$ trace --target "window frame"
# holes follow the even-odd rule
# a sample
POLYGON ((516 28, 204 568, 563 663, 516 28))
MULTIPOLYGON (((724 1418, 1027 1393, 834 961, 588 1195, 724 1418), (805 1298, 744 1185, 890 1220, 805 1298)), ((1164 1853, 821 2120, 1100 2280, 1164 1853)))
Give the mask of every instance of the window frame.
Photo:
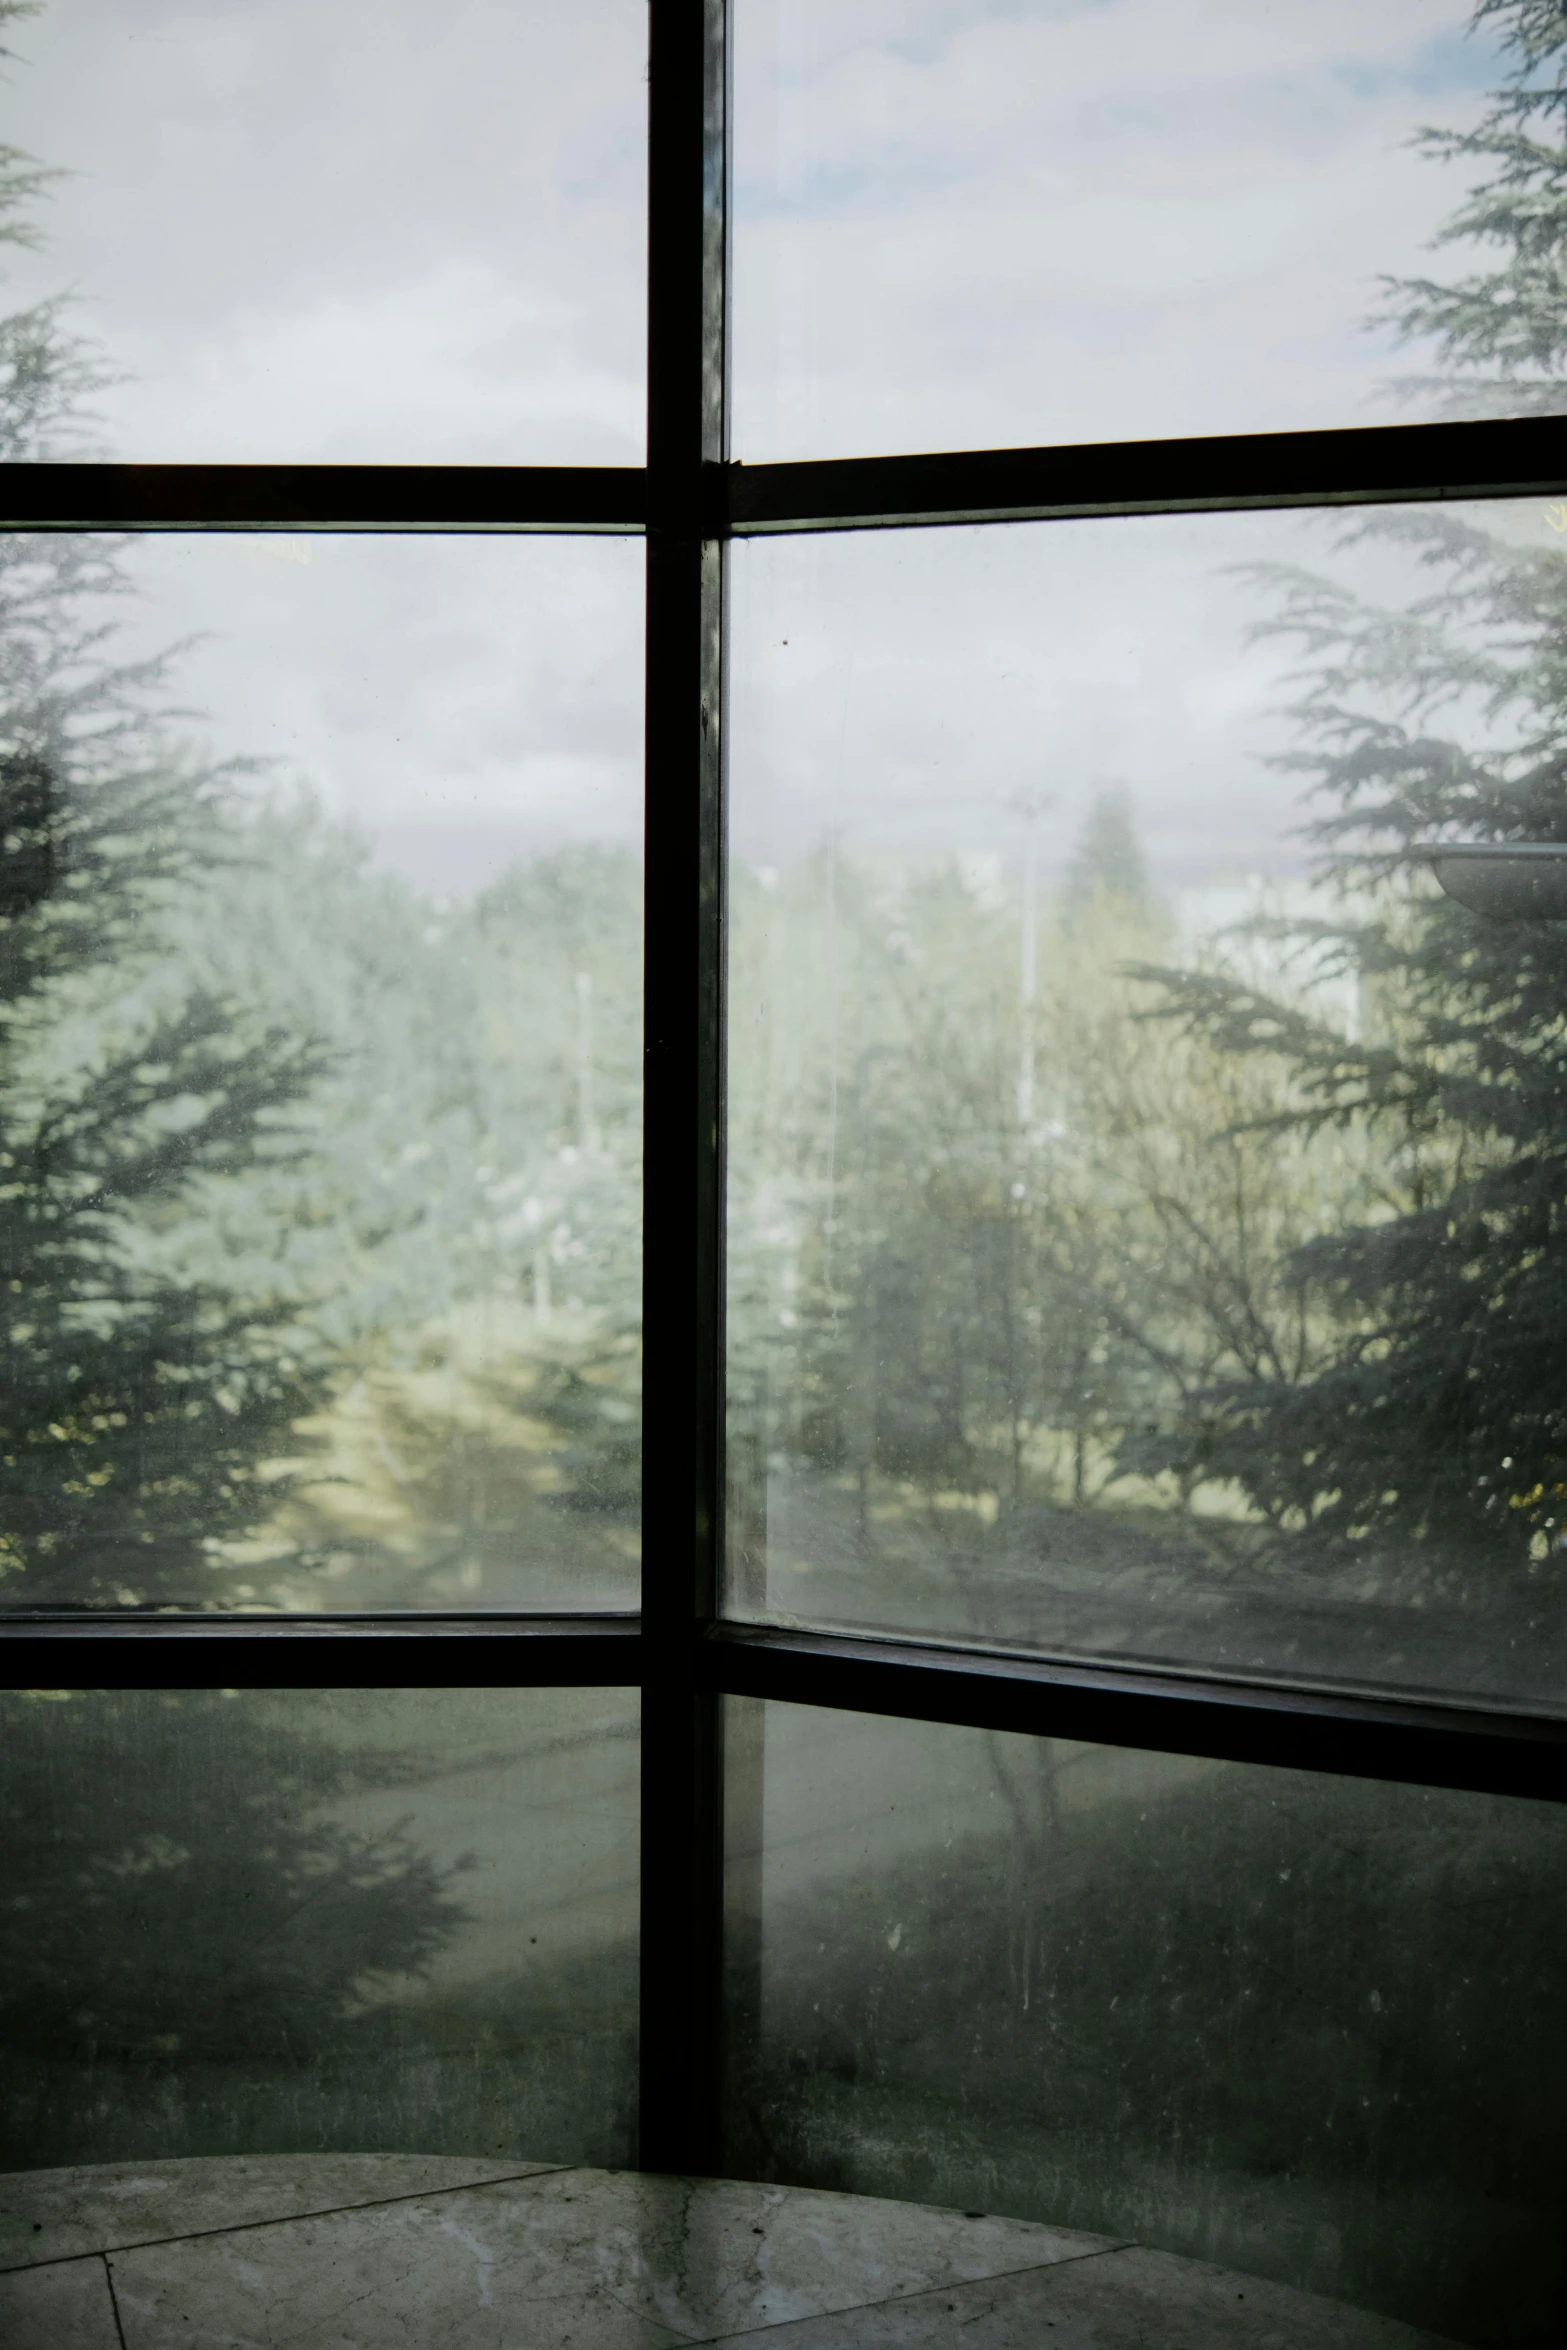
POLYGON ((722 2172, 723 1697, 764 1699, 1420 1784, 1567 1801, 1567 1718, 1263 1679, 962 1649, 927 1639, 812 1633, 729 1623, 722 1618, 724 739, 728 544, 755 534, 1567 493, 1567 419, 1541 418, 739 466, 728 455, 730 0, 649 0, 647 459, 643 468, 16 464, 0 466, 0 527, 14 530, 500 532, 641 535, 646 541, 643 1587, 641 1616, 357 1612, 287 1617, 19 1610, 0 1621, 9 1687, 67 1678, 99 1686, 636 1686, 642 1701, 642 2037, 639 2160, 645 2169, 722 2172), (42 1671, 36 1640, 68 1643, 42 1671))

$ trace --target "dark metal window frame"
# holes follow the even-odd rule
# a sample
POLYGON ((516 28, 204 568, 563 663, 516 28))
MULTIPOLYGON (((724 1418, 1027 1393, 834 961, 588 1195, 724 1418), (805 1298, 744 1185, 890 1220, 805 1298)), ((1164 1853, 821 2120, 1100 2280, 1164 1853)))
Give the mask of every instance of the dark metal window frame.
POLYGON ((0 527, 11 529, 610 533, 645 537, 647 561, 643 1597, 641 1617, 512 1614, 209 1616, 16 1612, 0 1621, 10 1686, 66 1676, 81 1686, 638 1686, 642 1696, 642 2163, 661 2169, 721 2169, 722 1808, 720 1708, 726 1694, 1417 1783, 1567 1800, 1567 1720, 1140 1666, 973 1652, 932 1642, 767 1630, 721 1617, 725 578, 731 538, 773 533, 1567 492, 1567 421, 1539 419, 739 466, 728 455, 729 0, 650 0, 648 430, 645 468, 36 464, 0 467, 0 527), (36 1641, 67 1643, 45 1662, 36 1641))

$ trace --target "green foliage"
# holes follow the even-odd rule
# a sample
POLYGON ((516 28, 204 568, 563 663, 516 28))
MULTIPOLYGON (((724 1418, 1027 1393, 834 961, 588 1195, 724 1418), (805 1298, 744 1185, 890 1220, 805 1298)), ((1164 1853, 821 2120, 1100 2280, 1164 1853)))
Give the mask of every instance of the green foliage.
POLYGON ((1294 941, 1358 980, 1367 1013, 1357 1036, 1222 973, 1164 974, 1167 1012, 1226 1055, 1263 1055, 1290 1078, 1274 1123, 1286 1131, 1366 1130, 1379 1137, 1386 1174, 1375 1214, 1327 1228, 1293 1254, 1288 1280, 1334 1312, 1342 1334, 1332 1360, 1309 1378, 1232 1380, 1222 1394, 1226 1463, 1267 1510, 1349 1543, 1389 1538, 1467 1554, 1524 1554, 1556 1530, 1567 1480, 1567 1427, 1562 1412, 1567 1255, 1561 1203, 1567 1195, 1567 946, 1558 925, 1484 920, 1438 893, 1406 859, 1411 843, 1430 838, 1567 840, 1567 712, 1559 669, 1567 607, 1567 563, 1554 549, 1522 551, 1469 522, 1426 517, 1370 526, 1411 542, 1446 574, 1442 589, 1414 612, 1382 613, 1296 577, 1270 579, 1281 628, 1308 645, 1310 682, 1294 713, 1303 743, 1289 764, 1309 770, 1327 809, 1311 830, 1342 879, 1337 910, 1294 941), (1474 727, 1439 731, 1443 713, 1467 696, 1474 727))
MULTIPOLYGON (((1153 897, 1126 790, 1098 793, 1059 893, 993 893, 959 871, 891 870, 832 845, 767 891, 736 885, 732 919, 731 1274, 731 1536, 753 1580, 764 1552, 843 1577, 829 1606, 951 1612, 908 1580, 941 1564, 1025 1637, 1026 1579, 1061 1590, 1060 1557, 1089 1558, 1091 1538, 1062 1539, 1053 1512, 1114 1514, 1129 1562, 1159 1511, 1153 1548, 1201 1611, 1210 1585, 1286 1610, 1325 1582, 1342 1598, 1489 1608, 1491 1628, 1524 1621, 1532 1570, 1567 1536, 1567 932, 1542 922, 1489 923, 1445 898, 1410 849, 1436 839, 1567 841, 1567 551, 1504 512, 1407 510, 1377 515, 1340 535, 1363 577, 1404 574, 1404 600, 1379 607, 1339 577, 1273 565, 1249 574, 1263 628, 1301 656, 1279 773, 1309 796, 1314 876, 1226 934, 1195 935, 1153 897)), ((1477 179, 1442 241, 1488 248, 1486 269, 1448 284, 1391 282, 1387 315, 1411 338, 1436 342, 1444 396, 1460 407, 1564 407, 1562 242, 1567 235, 1567 19, 1551 0, 1483 0, 1474 27, 1500 42, 1515 71, 1475 132, 1425 136, 1477 179)), ((1344 1611, 1322 1654, 1356 1638, 1344 1611)))
MULTIPOLYGON (((552 1547, 540 1510, 573 1499, 623 1528, 635 1514, 641 877, 634 857, 572 850, 511 873, 471 907, 436 907, 372 866, 367 846, 304 799, 270 798, 243 767, 220 773, 177 745, 164 664, 115 660, 113 603, 128 592, 122 550, 109 540, 44 534, 0 538, 0 1581, 11 1604, 306 1603, 443 1596, 552 1547), (424 1375, 433 1356, 450 1367, 439 1398, 424 1375), (455 1482, 428 1469, 442 1452, 463 1469, 455 1482)), ((95 368, 49 304, 0 325, 0 457, 66 454, 95 368)), ((0 152, 0 239, 30 237, 29 207, 50 176, 0 152)), ((588 1579, 627 1571, 620 1532, 588 1579)))
MULTIPOLYGON (((397 1835, 359 1836, 332 1821, 322 1807, 354 1783, 374 1783, 376 1768, 267 1719, 254 1698, 228 1692, 10 1694, 3 1703, 6 1767, 0 1786, 0 1842, 5 1854, 5 1895, 0 1907, 0 2048, 167 2068, 245 2051, 249 2061, 305 2060, 324 2049, 374 1984, 422 1972, 465 1914, 448 1887, 456 1866, 439 1869, 397 1835)), ((399 1765, 378 1766, 395 1783, 399 1765)))
MULTIPOLYGON (((1048 1741, 991 1740, 990 1762, 1017 1801, 1011 1833, 967 1832, 776 1893, 762 1950, 736 1949, 736 1981, 754 1964, 766 1989, 733 2042, 730 2130, 747 2175, 988 2210, 1126 2236, 1350 2301, 1458 2340, 1522 2350, 1559 2332, 1567 2285, 1556 2218, 1565 2181, 1555 2095, 1566 2050, 1557 1981, 1564 1890, 1562 1822, 1554 1807, 1290 1773, 1131 1759, 1048 1741), (1084 1804, 1073 1801, 1077 1778, 1102 1783, 1084 1804)), ((952 1754, 950 1783, 962 1800, 966 1758, 952 1754)))
POLYGON ((307 1152, 264 1171, 226 1202, 209 1195, 179 1229, 180 1275, 191 1280, 216 1262, 286 1277, 330 1382, 328 1395, 290 1441, 296 1468, 254 1544, 232 1554, 246 1594, 297 1605, 323 1578, 344 1603, 493 1596, 550 1598, 578 1583, 582 1600, 623 1598, 637 1505, 639 875, 634 859, 571 851, 514 870, 472 904, 433 908, 400 880, 375 872, 354 838, 297 802, 251 808, 242 859, 189 909, 174 970, 203 972, 326 1046, 326 1063, 298 1117, 307 1152))
POLYGON ((1120 899, 1133 909, 1149 910, 1153 899, 1145 858, 1135 824, 1130 795, 1122 785, 1097 789, 1076 845, 1067 876, 1068 902, 1079 905, 1091 904, 1097 893, 1120 899))
MULTIPOLYGON (((0 1578, 11 1604, 297 1604, 449 1595, 552 1545, 539 1511, 572 1499, 622 1526, 634 1514, 637 1375, 640 873, 633 857, 573 850, 511 873, 470 908, 438 908, 372 867, 368 847, 309 803, 268 797, 241 767, 221 774, 176 743, 164 664, 115 660, 113 605, 129 591, 123 550, 107 539, 46 534, 0 538, 0 1578)), ((56 301, 0 320, 0 460, 73 454, 100 369, 56 301)), ((0 147, 0 242, 36 243, 35 209, 53 174, 0 147)), ((29 0, 0 0, 0 29, 34 13, 29 0)), ((587 1578, 626 1570, 614 1546, 587 1578)))
MULTIPOLYGON (((222 1268, 182 1280, 159 1260, 168 1226, 202 1199, 224 1195, 296 1150, 289 1118, 325 1065, 317 1039, 254 1015, 194 974, 134 1009, 169 948, 174 911, 235 853, 223 778, 179 759, 156 715, 163 667, 114 662, 103 615, 124 584, 112 542, 41 534, 0 540, 0 1573, 31 1601, 139 1600, 200 1583, 210 1545, 256 1518, 258 1464, 319 1393, 319 1377, 302 1360, 287 1287, 270 1278, 244 1292, 222 1268)), ((68 454, 96 368, 52 303, 0 323, 0 454, 13 462, 68 454)), ((0 152, 0 241, 34 242, 31 207, 51 176, 9 148, 0 152)), ((33 13, 7 0, 0 24, 33 13)))
POLYGON ((625 2162, 631 2147, 630 2087, 634 2081, 635 1955, 611 1928, 584 1946, 542 1888, 526 1931, 495 1939, 466 1841, 477 1836, 489 1862, 559 1848, 560 1821, 518 1828, 502 1791, 549 1769, 549 1709, 442 1696, 432 1713, 410 1692, 71 1691, 0 1694, 0 2171, 77 2163, 343 2149, 625 2162))
MULTIPOLYGON (((1536 1558, 1559 1539, 1567 1490, 1567 935, 1557 924, 1484 920, 1441 895, 1408 859, 1412 845, 1433 839, 1567 841, 1567 558, 1476 517, 1423 512, 1370 520, 1349 537, 1403 546, 1433 578, 1428 594, 1385 610, 1306 572, 1262 571, 1256 585, 1274 609, 1265 629, 1294 639, 1305 656, 1286 771, 1306 777, 1320 811, 1309 832, 1324 860, 1324 916, 1310 927, 1286 926, 1279 942, 1355 983, 1364 1012, 1358 1034, 1223 972, 1164 972, 1165 1012, 1226 1056, 1261 1057, 1288 1078, 1271 1124, 1278 1133, 1356 1132, 1376 1137, 1384 1178, 1368 1214, 1343 1213, 1291 1254, 1284 1276, 1306 1310, 1327 1313, 1339 1331, 1330 1359, 1307 1376, 1232 1375, 1209 1391, 1224 1432, 1215 1457, 1277 1523, 1311 1528, 1314 1542, 1376 1555, 1389 1575, 1416 1556, 1471 1568, 1536 1558)), ((1499 30, 1518 60, 1518 83, 1473 137, 1429 136, 1436 151, 1488 160, 1492 171, 1456 215, 1449 234, 1501 243, 1502 263, 1439 297, 1425 286, 1396 288, 1410 332, 1437 331, 1464 400, 1483 361, 1521 405, 1559 406, 1558 254, 1567 229, 1562 157, 1524 136, 1534 114, 1560 118, 1567 35, 1559 9, 1531 3, 1481 6, 1475 22, 1499 30)))
POLYGON ((251 1014, 194 975, 140 1007, 135 997, 165 957, 176 904, 233 851, 220 778, 177 763, 144 708, 155 674, 113 668, 77 614, 84 596, 114 584, 113 551, 67 542, 8 540, 0 549, 0 1062, 0 1349, 0 1557, 34 1600, 126 1602, 200 1584, 210 1545, 256 1518, 258 1464, 319 1392, 319 1372, 302 1361, 291 1296, 273 1280, 246 1291, 215 1267, 210 1278, 178 1279, 158 1260, 170 1220, 298 1150, 289 1116, 323 1068, 318 1041, 251 1014))
POLYGON ((1437 161, 1479 167, 1480 174, 1435 241, 1439 248, 1476 245, 1500 249, 1501 261, 1455 278, 1384 279, 1379 323, 1393 326, 1403 340, 1433 343, 1440 373, 1403 379, 1393 387, 1399 395, 1432 398, 1455 414, 1558 414, 1567 408, 1567 149, 1567 43, 1557 0, 1478 0, 1471 27, 1495 39, 1512 64, 1507 84, 1472 131, 1427 129, 1417 145, 1437 161))
POLYGON ((950 1558, 965 1547, 954 1504, 1015 1558, 1040 1543, 1039 1504, 1081 1511, 1127 1487, 1182 1506, 1213 1476, 1214 1378, 1268 1367, 1292 1379, 1316 1359, 1322 1339, 1277 1273, 1281 1257, 1312 1230, 1323 1195, 1343 1197, 1363 1180, 1357 1154, 1337 1137, 1265 1138, 1236 1130, 1275 1107, 1276 1080, 1195 1039, 1178 1044, 1138 1022, 1152 995, 1124 971, 1169 942, 1161 916, 1112 889, 1047 901, 1038 924, 1034 989, 1019 989, 1019 918, 949 870, 889 884, 827 850, 767 892, 737 880, 731 951, 732 1005, 789 1007, 751 1035, 733 1065, 730 1125, 730 1535, 741 1560, 758 1561, 757 1501, 775 1460, 792 1476, 855 1494, 853 1543, 864 1560, 892 1545, 923 1509, 941 1514, 935 1541, 950 1558))

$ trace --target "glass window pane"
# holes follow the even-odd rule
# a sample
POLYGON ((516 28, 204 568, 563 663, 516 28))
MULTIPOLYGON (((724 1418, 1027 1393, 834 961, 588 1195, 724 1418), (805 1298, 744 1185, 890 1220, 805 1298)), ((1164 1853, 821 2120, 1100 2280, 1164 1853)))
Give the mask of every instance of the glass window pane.
POLYGON ((1413 852, 1430 840, 1567 842, 1559 646, 1567 604, 1566 507, 1521 501, 1365 517, 1225 515, 754 540, 735 550, 729 1154, 730 1605, 738 1614, 1560 1705, 1567 1696, 1567 1514, 1564 1014, 1567 866, 1536 860, 1524 895, 1462 903, 1413 852))
POLYGON ((103 453, 123 460, 639 463, 643 433, 646 28, 642 0, 453 0, 436 10, 403 0, 321 6, 289 0, 50 0, 37 16, 7 4, 7 141, 59 177, 41 188, 0 188, 0 221, 28 219, 43 231, 41 249, 8 262, 9 301, 23 307, 68 296, 60 332, 86 335, 108 380, 93 401, 103 453))
POLYGON ((1567 2305, 1559 2215, 1566 2186, 1559 2117, 1567 2075, 1562 1965, 1567 1818, 1554 1806, 730 1700, 730 2164, 740 2174, 958 2206, 1096 2230, 1296 2285, 1497 2350, 1555 2340, 1567 2305))
POLYGON ((637 1575, 640 1184, 640 548, 609 539, 168 536, 129 545, 38 534, 0 540, 0 798, 7 850, 0 955, 0 1108, 5 1129, 6 1375, 0 1474, 0 1604, 342 1607, 634 1607, 637 1575))
POLYGON ((635 2075, 637 1706, 623 1691, 360 1690, 10 1693, 0 1695, 0 1832, 7 1897, 0 1919, 0 2171, 202 2155, 327 2151, 443 2154, 616 2163, 630 2159, 635 2075))
POLYGON ((1464 0, 1278 0, 1263 9, 1246 0, 743 0, 736 12, 736 448, 748 462, 850 454, 1340 426, 1561 404, 1564 352, 1551 258, 1560 233, 1551 100, 1518 121, 1490 110, 1522 53, 1528 81, 1554 90, 1567 35, 1556 12, 1507 0, 1475 10, 1464 0), (1431 245, 1460 212, 1490 241, 1431 245), (1459 138, 1451 152, 1418 143, 1426 128, 1459 138), (1475 298, 1437 293, 1475 279, 1475 298))

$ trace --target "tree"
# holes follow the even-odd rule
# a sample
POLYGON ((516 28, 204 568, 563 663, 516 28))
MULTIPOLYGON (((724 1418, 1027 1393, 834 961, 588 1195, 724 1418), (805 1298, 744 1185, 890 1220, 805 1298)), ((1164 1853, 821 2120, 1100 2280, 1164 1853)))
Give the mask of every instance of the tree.
MULTIPOLYGON (((28 704, 14 689, 0 715, 0 871, 0 1276, 6 1284, 0 1338, 0 1560, 26 1576, 27 1597, 75 1602, 199 1596, 213 1545, 271 1505, 258 1486, 259 1465, 319 1394, 323 1369, 287 1286, 266 1278, 242 1286, 215 1267, 202 1279, 167 1261, 170 1224, 303 1145, 289 1118, 323 1068, 319 1048, 196 986, 153 1008, 141 1004, 168 899, 221 850, 222 817, 203 779, 174 770, 127 716, 113 672, 76 685, 65 672, 59 567, 49 562, 38 594, 54 641, 28 704)), ((14 544, 0 555, 14 591, 18 561, 14 544)))
POLYGON ((1143 849, 1136 828, 1130 795, 1124 786, 1103 786, 1096 791, 1076 844, 1067 877, 1068 902, 1075 906, 1089 905, 1099 893, 1118 898, 1139 911, 1152 908, 1152 896, 1143 849))
POLYGON ((1417 144, 1436 160, 1482 166, 1482 174, 1435 240, 1438 248, 1475 244, 1501 248, 1502 261, 1453 280, 1384 278, 1380 324, 1389 325, 1405 340, 1432 343, 1440 372, 1403 379, 1392 388, 1404 397, 1432 398, 1456 414, 1555 414, 1567 411, 1567 50, 1559 0, 1477 0, 1471 29, 1491 33, 1514 65, 1507 84, 1472 131, 1427 128, 1417 144))
MULTIPOLYGON (((1414 1563, 1458 1576, 1540 1556, 1559 1537, 1567 1491, 1567 932, 1549 922, 1484 920, 1441 895, 1407 852, 1428 839, 1567 841, 1567 557, 1555 544, 1528 545, 1474 513, 1419 511, 1365 520, 1347 534, 1404 547, 1435 583, 1400 608, 1378 609, 1333 580, 1274 566, 1255 575, 1275 607, 1264 627, 1295 639, 1305 656, 1286 771, 1306 775, 1323 810, 1309 827, 1336 903, 1294 937, 1318 962, 1357 976, 1367 1013, 1354 1039, 1303 1004, 1221 972, 1163 972, 1164 1012, 1226 1054, 1268 1058, 1288 1079, 1271 1127, 1280 1134, 1360 1130, 1381 1138, 1385 1179, 1373 1211, 1324 1229, 1291 1253, 1286 1280, 1338 1324, 1330 1359, 1304 1378, 1234 1373, 1214 1388, 1224 1463, 1275 1520, 1311 1530, 1317 1545, 1375 1555, 1385 1576, 1414 1563)), ((1498 32, 1517 61, 1513 81, 1473 135, 1427 134, 1431 150, 1492 165, 1445 233, 1501 243, 1500 264, 1450 286, 1392 283, 1391 312, 1411 336, 1435 335, 1456 402, 1567 407, 1560 308, 1553 310, 1567 228, 1567 151, 1529 128, 1562 117, 1567 21, 1543 0, 1484 0, 1474 21, 1498 32)))
POLYGON ((228 1274, 285 1282, 332 1372, 321 1406, 287 1441, 296 1463, 264 1525, 222 1550, 235 1597, 271 1605, 391 1603, 488 1597, 558 1603, 564 1588, 616 1605, 626 1594, 637 1502, 639 869, 633 856, 568 850, 512 870, 471 903, 433 903, 371 862, 369 845, 298 798, 268 799, 248 791, 233 862, 183 903, 163 980, 260 1005, 284 1032, 323 1040, 326 1064, 294 1114, 304 1149, 201 1201, 162 1236, 166 1263, 187 1282, 228 1274))
POLYGON ((385 1733, 385 1693, 361 1693, 361 1705, 274 1692, 76 1690, 0 1695, 6 1769, 0 1784, 0 2167, 363 2141, 356 2131, 408 2127, 408 2105, 439 2129, 475 2071, 475 2035, 430 1999, 424 1978, 467 1920, 455 1881, 471 1863, 460 1855, 435 1862, 402 1824, 366 1832, 343 1819, 368 1791, 428 1787, 434 1762, 394 1707, 395 1751, 385 1733), (398 2115, 385 2110, 388 2073, 399 2082, 398 2115))
MULTIPOLYGON (((0 539, 0 1404, 0 1569, 12 1598, 73 1604, 201 1597, 215 1545, 270 1507, 261 1467, 323 1390, 324 1366, 276 1269, 241 1287, 218 1267, 188 1278, 166 1261, 170 1225, 304 1146, 291 1121, 324 1066, 319 1045, 199 983, 171 988, 166 949, 178 908, 235 854, 224 776, 180 758, 158 719, 162 666, 115 664, 101 612, 124 587, 113 542, 37 533, 0 539)), ((8 459, 52 456, 69 446, 97 369, 51 303, 0 323, 0 450, 8 459)), ((31 204, 49 177, 10 149, 0 150, 0 241, 32 241, 31 204)), ((0 0, 0 25, 33 12, 22 0, 0 0)))
POLYGON ((400 1833, 355 1834, 329 1815, 328 1800, 358 1786, 415 1781, 420 1767, 328 1745, 271 1698, 233 1692, 13 1692, 0 1699, 6 1758, 0 1813, 6 1892, 0 1911, 0 2050, 9 2061, 44 2054, 76 2064, 117 2061, 171 2071, 195 2061, 318 2061, 373 1989, 422 1972, 466 1915, 450 1886, 463 1861, 437 1867, 400 1833))
MULTIPOLYGON (((88 431, 83 403, 109 380, 97 355, 65 326, 66 299, 58 296, 0 318, 0 462, 26 462, 79 453, 88 431)), ((60 173, 41 166, 22 150, 0 142, 0 244, 32 249, 42 242, 34 207, 60 173)), ((40 13, 44 0, 0 0, 0 31, 40 13)), ((0 61, 16 55, 0 40, 0 61)))
POLYGON ((776 890, 744 892, 731 970, 738 1005, 787 992, 792 1018, 736 1063, 730 1120, 730 1457, 736 1473, 732 1527, 749 1529, 766 1454, 781 1450, 857 1492, 860 1547, 869 1542, 873 1485, 948 1511, 959 1503, 1010 1519, 1045 1486, 1081 1507, 1105 1481, 1108 1433, 1146 1385, 1150 1366, 1113 1299, 1126 1232, 1085 1127, 1090 1091, 1070 1041, 1084 1036, 1084 991, 1104 1014, 1105 938, 1148 945, 1134 909, 1117 893, 1046 924, 1038 1045, 1018 985, 1019 928, 954 867, 885 884, 829 847, 776 890), (1038 1066, 1037 1106, 1019 1083, 1025 1048, 1038 1066))

